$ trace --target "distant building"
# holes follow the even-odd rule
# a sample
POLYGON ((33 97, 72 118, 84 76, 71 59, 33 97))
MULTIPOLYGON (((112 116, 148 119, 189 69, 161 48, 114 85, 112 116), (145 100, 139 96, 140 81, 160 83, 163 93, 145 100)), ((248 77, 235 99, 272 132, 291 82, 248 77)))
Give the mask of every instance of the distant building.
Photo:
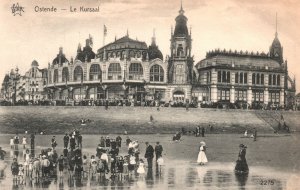
POLYGON ((47 92, 45 88, 44 90, 44 87, 47 83, 47 69, 41 69, 37 68, 39 67, 38 61, 34 60, 31 65, 31 69, 30 69, 26 72, 24 77, 25 81, 24 80, 25 85, 24 100, 29 101, 30 101, 33 103, 37 103, 37 101, 39 101, 47 99, 47 92))
POLYGON ((291 80, 288 74, 288 68, 287 61, 283 61, 283 50, 276 31, 275 37, 270 48, 269 53, 249 52, 226 50, 216 50, 210 51, 206 54, 206 58, 195 64, 199 74, 199 77, 193 91, 193 96, 197 98, 201 101, 205 101, 225 103, 231 103, 244 102, 249 104, 247 105, 260 104, 275 106, 293 104, 295 93, 295 80, 291 80))
MULTIPOLYGON (((188 18, 184 15, 184 11, 181 5, 179 15, 175 18, 176 24, 171 30, 170 49, 170 55, 164 59, 162 54, 157 45, 154 31, 150 47, 143 41, 131 39, 128 34, 100 48, 95 53, 92 48, 93 43, 91 37, 87 39, 84 47, 79 44, 77 48, 77 55, 68 60, 63 52, 63 48, 59 47, 59 52, 46 69, 38 69, 38 63, 33 61, 30 69, 19 81, 21 97, 26 100, 36 101, 45 99, 58 102, 74 101, 78 102, 94 100, 99 101, 110 101, 141 105, 151 102, 151 104, 166 103, 181 105, 188 103, 225 104, 245 104, 250 107, 258 105, 279 107, 280 106, 291 106, 295 104, 295 81, 289 77, 287 61, 283 61, 283 48, 278 38, 277 29, 268 53, 248 52, 217 49, 206 53, 206 57, 195 65, 192 53, 192 35, 187 26, 188 18)), ((9 75, 6 75, 2 84, 2 92, 4 98, 12 97, 12 87, 10 78, 14 77, 14 72, 9 75)))

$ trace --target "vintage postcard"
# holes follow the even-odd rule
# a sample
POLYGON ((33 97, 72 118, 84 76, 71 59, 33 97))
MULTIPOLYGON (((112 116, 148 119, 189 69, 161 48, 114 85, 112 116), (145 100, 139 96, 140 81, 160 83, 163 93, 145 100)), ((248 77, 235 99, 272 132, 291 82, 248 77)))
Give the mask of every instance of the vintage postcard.
POLYGON ((0 78, 1 82, 0 103, 0 189, 179 189, 266 189, 297 190, 300 185, 300 138, 300 85, 299 52, 300 0, 249 1, 229 0, 78 0, 5 0, 0 3, 0 78))

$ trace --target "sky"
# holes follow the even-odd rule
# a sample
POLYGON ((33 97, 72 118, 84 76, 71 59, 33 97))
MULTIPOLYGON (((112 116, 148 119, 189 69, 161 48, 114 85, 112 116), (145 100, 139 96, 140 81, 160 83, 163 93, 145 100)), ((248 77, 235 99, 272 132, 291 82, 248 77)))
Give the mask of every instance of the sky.
MULTIPOLYGON (((0 74, 0 81, 2 81, 6 73, 17 66, 22 74, 29 70, 32 61, 37 60, 41 68, 45 68, 56 56, 61 46, 67 58, 75 57, 78 43, 85 44, 85 39, 92 35, 94 42, 93 49, 95 53, 103 45, 103 24, 107 26, 107 35, 105 39, 105 44, 112 42, 116 38, 122 38, 128 29, 129 37, 143 41, 150 45, 154 28, 156 35, 156 42, 165 57, 170 54, 170 43, 171 27, 175 27, 175 19, 180 8, 181 0, 175 0, 63 0, 2 0, 0 4, 0 59, 1 63, 0 74), (89 7, 100 7, 100 12, 92 13, 70 12, 70 7, 79 9, 80 6, 89 7), (12 14, 11 8, 13 4, 18 2, 25 9, 21 16, 12 14), (56 7, 58 12, 35 12, 35 6, 42 7, 56 7)), ((296 78, 296 90, 300 93, 300 70, 298 66, 300 58, 300 37, 299 33, 300 25, 300 0, 253 0, 249 1, 233 0, 182 0, 183 8, 188 19, 188 27, 192 29, 192 52, 196 63, 205 58, 206 52, 217 48, 230 50, 262 52, 267 53, 275 35, 276 27, 276 12, 278 16, 278 36, 283 48, 284 57, 288 62, 289 75, 296 78)))

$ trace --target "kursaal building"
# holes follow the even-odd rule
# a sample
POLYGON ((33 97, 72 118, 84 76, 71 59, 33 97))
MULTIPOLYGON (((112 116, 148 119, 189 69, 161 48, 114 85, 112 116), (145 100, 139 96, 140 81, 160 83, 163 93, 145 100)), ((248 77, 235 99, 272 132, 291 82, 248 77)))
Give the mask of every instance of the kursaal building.
MULTIPOLYGON (((68 60, 60 47, 57 57, 48 66, 47 73, 40 79, 44 85, 45 96, 26 96, 28 100, 46 99, 57 100, 78 100, 91 99, 126 100, 138 102, 144 102, 148 100, 158 100, 162 102, 214 102, 229 103, 244 102, 250 105, 254 103, 284 105, 293 104, 295 93, 295 81, 289 77, 288 72, 287 61, 283 61, 283 48, 278 38, 277 30, 268 54, 217 49, 206 53, 206 58, 196 63, 191 55, 192 47, 192 37, 187 25, 187 18, 181 5, 179 13, 175 20, 176 24, 175 29, 171 31, 170 55, 163 59, 163 55, 156 44, 155 33, 150 46, 143 42, 131 39, 128 34, 108 44, 94 52, 91 47, 92 39, 87 39, 84 48, 79 43, 76 58, 68 60)), ((29 72, 39 71, 35 63, 29 72)), ((29 86, 27 90, 31 95, 34 89, 29 86)), ((26 76, 35 76, 27 72, 26 76)))

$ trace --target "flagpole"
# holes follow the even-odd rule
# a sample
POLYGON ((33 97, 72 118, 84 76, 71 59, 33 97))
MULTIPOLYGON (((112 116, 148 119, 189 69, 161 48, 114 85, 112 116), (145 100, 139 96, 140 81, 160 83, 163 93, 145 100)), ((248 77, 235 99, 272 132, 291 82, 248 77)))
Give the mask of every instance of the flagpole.
POLYGON ((103 48, 105 44, 105 25, 103 25, 103 48))

